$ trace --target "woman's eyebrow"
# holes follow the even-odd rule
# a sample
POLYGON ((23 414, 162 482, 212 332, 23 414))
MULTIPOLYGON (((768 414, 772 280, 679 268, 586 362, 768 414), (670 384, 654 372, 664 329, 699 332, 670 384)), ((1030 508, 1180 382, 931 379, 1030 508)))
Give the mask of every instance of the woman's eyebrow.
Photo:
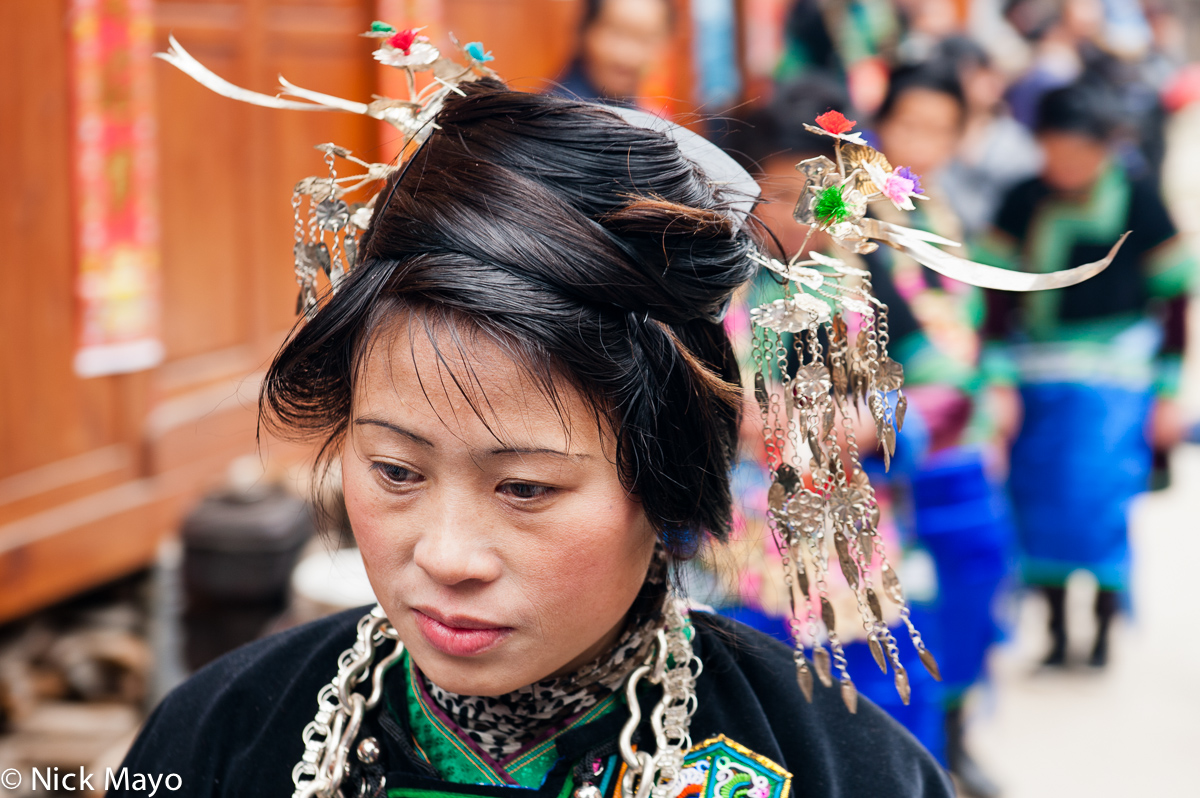
POLYGON ((361 417, 354 420, 354 425, 375 426, 387 429, 416 443, 427 447, 434 448, 434 444, 428 440, 414 433, 388 421, 371 417, 361 417))
MULTIPOLYGON (((514 456, 547 455, 572 459, 582 459, 592 457, 584 453, 571 453, 552 448, 538 447, 525 447, 505 446, 487 451, 487 456, 514 456)), ((386 429, 421 445, 434 448, 435 444, 411 431, 391 422, 369 416, 355 419, 353 424, 364 426, 376 426, 386 429)))
POLYGON ((577 459, 590 458, 591 455, 583 453, 571 453, 549 448, 525 447, 503 447, 488 451, 488 456, 500 456, 515 455, 519 456, 536 455, 549 455, 564 458, 577 459))

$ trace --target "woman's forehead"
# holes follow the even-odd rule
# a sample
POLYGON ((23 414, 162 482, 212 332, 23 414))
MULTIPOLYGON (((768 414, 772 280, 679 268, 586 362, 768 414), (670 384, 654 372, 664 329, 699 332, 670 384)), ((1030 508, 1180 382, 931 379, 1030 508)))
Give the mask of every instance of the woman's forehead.
POLYGON ((420 426, 422 437, 437 436, 431 440, 457 439, 473 447, 490 448, 497 444, 520 449, 552 448, 577 453, 600 447, 600 434, 593 409, 569 381, 554 374, 547 365, 545 374, 537 374, 512 351, 476 329, 441 324, 427 327, 418 320, 390 325, 365 352, 354 390, 353 416, 420 426))

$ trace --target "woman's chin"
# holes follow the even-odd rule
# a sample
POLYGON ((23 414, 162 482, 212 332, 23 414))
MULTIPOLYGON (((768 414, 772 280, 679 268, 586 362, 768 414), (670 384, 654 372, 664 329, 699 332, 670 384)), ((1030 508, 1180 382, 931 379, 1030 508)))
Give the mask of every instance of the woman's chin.
POLYGON ((410 656, 425 677, 442 689, 461 695, 478 696, 500 696, 545 678, 549 673, 541 674, 528 669, 528 658, 518 656, 510 657, 506 656, 466 659, 449 657, 434 650, 419 652, 410 649, 410 656))

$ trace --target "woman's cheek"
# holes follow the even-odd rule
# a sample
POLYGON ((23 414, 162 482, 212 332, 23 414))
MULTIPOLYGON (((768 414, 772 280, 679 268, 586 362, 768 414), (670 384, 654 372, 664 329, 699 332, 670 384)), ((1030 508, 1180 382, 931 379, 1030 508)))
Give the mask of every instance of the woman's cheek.
POLYGON ((342 492, 347 515, 353 532, 362 547, 363 536, 368 536, 374 528, 374 520, 378 513, 378 509, 372 512, 372 500, 369 485, 364 484, 369 477, 369 472, 358 463, 349 463, 343 460, 342 492))
POLYGON ((393 533, 397 520, 393 508, 389 508, 386 494, 375 485, 371 472, 359 462, 343 464, 343 495, 346 511, 355 540, 362 555, 369 579, 378 597, 385 599, 387 593, 385 576, 398 567, 403 559, 403 542, 393 533))
POLYGON ((596 513, 594 507, 574 521, 563 525, 568 532, 553 548, 552 560, 538 570, 545 578, 543 595, 555 597, 553 610, 564 623, 574 623, 581 609, 586 607, 588 615, 597 618, 610 614, 623 615, 643 583, 652 547, 653 540, 636 504, 633 513, 622 503, 603 513, 596 513), (609 518, 609 525, 596 525, 596 518, 609 518))

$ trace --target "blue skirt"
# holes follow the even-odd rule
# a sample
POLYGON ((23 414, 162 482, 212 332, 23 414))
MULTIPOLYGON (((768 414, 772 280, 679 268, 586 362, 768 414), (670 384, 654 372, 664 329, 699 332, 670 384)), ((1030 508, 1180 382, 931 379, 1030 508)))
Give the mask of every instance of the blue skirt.
POLYGON ((940 666, 946 700, 953 703, 983 675, 988 648, 1003 636, 997 616, 998 599, 1012 571, 1013 537, 1011 517, 1001 491, 986 475, 981 451, 971 447, 957 447, 929 456, 912 477, 913 526, 917 543, 927 551, 935 562, 937 581, 936 593, 923 607, 931 622, 925 634, 940 666))
MULTIPOLYGON (((907 672, 911 687, 910 703, 905 706, 894 687, 894 673, 890 665, 886 674, 879 670, 866 642, 858 639, 843 646, 848 667, 859 693, 878 705, 916 737, 943 765, 947 765, 945 739, 945 688, 928 674, 908 639, 908 633, 902 625, 890 629, 897 640, 900 659, 907 672)), ((933 644, 924 633, 937 623, 915 605, 912 609, 913 621, 922 632, 927 644, 933 644)), ((935 653, 941 666, 941 653, 935 653)))
POLYGON ((1128 512, 1132 499, 1148 487, 1153 455, 1143 433, 1153 399, 1151 391, 1079 384, 1051 383, 1021 386, 1025 419, 1012 451, 1010 488, 1018 532, 1022 575, 1029 584, 1062 586, 1072 571, 1083 569, 1093 572, 1102 589, 1122 591, 1128 588, 1129 571, 1128 512))

